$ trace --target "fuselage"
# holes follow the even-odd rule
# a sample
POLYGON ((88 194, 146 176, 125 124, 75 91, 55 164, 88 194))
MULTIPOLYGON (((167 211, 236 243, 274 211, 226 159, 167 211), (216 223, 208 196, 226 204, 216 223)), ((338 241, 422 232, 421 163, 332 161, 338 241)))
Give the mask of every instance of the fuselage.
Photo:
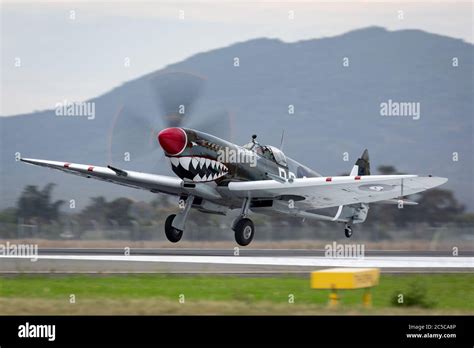
POLYGON ((260 145, 255 140, 243 146, 237 145, 209 134, 192 129, 172 127, 162 130, 157 137, 171 163, 173 172, 184 181, 195 182, 213 182, 219 185, 224 185, 231 181, 268 180, 275 176, 285 179, 308 177, 317 177, 321 175, 296 161, 284 155, 282 151, 272 146, 260 145))

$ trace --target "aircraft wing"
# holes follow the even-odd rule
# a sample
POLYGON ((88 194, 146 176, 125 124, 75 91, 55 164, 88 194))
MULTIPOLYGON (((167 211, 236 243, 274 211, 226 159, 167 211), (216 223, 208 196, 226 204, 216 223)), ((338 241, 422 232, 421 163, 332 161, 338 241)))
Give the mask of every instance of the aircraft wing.
POLYGON ((181 179, 167 176, 157 175, 119 169, 112 167, 104 167, 54 161, 35 159, 22 158, 21 161, 30 164, 47 167, 87 178, 91 178, 134 188, 177 195, 189 193, 184 187, 181 179))
POLYGON ((297 178, 283 183, 273 180, 267 180, 229 183, 228 188, 230 192, 240 197, 247 197, 263 199, 279 199, 286 200, 293 199, 299 209, 316 209, 360 203, 369 203, 388 200, 413 194, 438 186, 446 182, 447 178, 433 177, 420 177, 416 175, 369 175, 367 176, 348 176, 305 178, 297 178))

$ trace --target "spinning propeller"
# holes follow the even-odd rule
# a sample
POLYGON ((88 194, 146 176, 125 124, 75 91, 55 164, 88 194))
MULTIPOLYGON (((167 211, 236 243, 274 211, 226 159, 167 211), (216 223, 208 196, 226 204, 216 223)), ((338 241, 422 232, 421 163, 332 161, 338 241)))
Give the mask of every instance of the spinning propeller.
POLYGON ((206 80, 204 77, 189 73, 181 72, 171 72, 154 75, 149 81, 149 91, 155 104, 148 110, 139 110, 131 105, 122 104, 113 120, 108 139, 108 163, 119 167, 128 164, 138 164, 140 169, 144 171, 157 168, 157 164, 164 154, 157 140, 157 134, 163 129, 170 127, 186 127, 195 129, 227 139, 231 138, 232 115, 227 111, 213 112, 207 115, 202 112, 191 117, 196 104, 203 91, 206 80))

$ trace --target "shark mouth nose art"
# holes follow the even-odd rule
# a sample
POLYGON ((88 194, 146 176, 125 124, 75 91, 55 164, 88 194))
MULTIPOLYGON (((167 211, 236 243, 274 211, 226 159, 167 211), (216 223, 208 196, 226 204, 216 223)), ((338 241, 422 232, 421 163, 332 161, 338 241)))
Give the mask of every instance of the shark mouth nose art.
POLYGON ((169 157, 171 162, 173 171, 180 177, 184 179, 185 178, 197 182, 213 181, 227 174, 229 169, 223 164, 217 161, 208 158, 192 156, 194 157, 169 157))

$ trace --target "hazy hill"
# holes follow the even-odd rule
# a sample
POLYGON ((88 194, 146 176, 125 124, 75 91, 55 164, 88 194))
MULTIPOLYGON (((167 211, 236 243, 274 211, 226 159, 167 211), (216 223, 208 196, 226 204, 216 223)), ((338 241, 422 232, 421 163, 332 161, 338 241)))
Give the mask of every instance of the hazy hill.
MULTIPOLYGON (((55 192, 63 199, 75 198, 79 206, 87 203, 88 197, 102 195, 110 197, 125 196, 145 199, 153 194, 75 177, 42 168, 34 168, 14 161, 14 153, 18 151, 22 156, 100 165, 108 164, 107 139, 114 116, 123 105, 134 113, 157 115, 155 95, 150 92, 149 78, 155 74, 169 70, 195 73, 207 77, 206 87, 194 110, 191 124, 198 124, 201 118, 224 109, 230 111, 233 119, 232 140, 237 143, 246 143, 252 134, 258 134, 260 142, 279 145, 281 132, 285 128, 285 153, 324 174, 339 174, 348 171, 364 147, 369 149, 373 169, 382 164, 389 164, 406 173, 431 174, 450 178, 446 188, 454 190, 459 199, 473 209, 473 45, 457 39, 435 35, 418 30, 388 31, 382 28, 370 27, 334 37, 287 43, 274 39, 257 39, 198 54, 164 69, 126 83, 95 99, 97 116, 94 120, 78 117, 60 118, 51 110, 0 119, 1 133, 2 179, 1 208, 12 205, 26 184, 41 185, 53 181, 59 184, 55 192), (421 117, 418 121, 408 117, 381 117, 379 104, 388 100, 421 103, 421 117), (295 105, 295 115, 288 115, 288 104, 295 105), (233 57, 240 57, 240 67, 233 67, 233 57), (459 162, 452 162, 452 152, 459 152, 459 162), (452 57, 458 57, 459 67, 452 67, 452 57), (349 162, 343 162, 343 154, 346 150, 350 155, 349 162), (343 57, 349 57, 349 67, 343 67, 343 57)), ((152 166, 157 173, 171 173, 161 154, 145 160, 155 162, 152 166)), ((122 164, 123 168, 149 169, 149 165, 142 160, 122 164)))

